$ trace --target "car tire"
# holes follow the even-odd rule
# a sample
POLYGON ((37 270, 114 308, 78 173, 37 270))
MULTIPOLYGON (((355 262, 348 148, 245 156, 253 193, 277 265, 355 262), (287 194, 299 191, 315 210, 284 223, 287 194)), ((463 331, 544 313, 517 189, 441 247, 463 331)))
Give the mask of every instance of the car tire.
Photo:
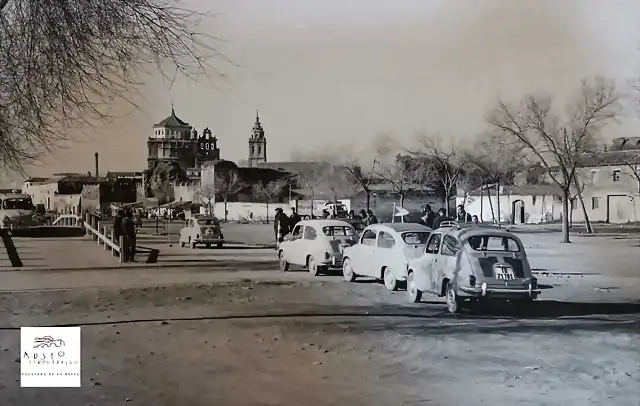
POLYGON ((415 276, 413 271, 410 271, 407 276, 407 292, 413 304, 414 303, 419 303, 421 300, 423 292, 417 288, 415 281, 415 276))
POLYGON ((192 249, 196 249, 197 244, 195 241, 191 243, 191 247, 192 249))
POLYGON ((307 263, 307 267, 309 272, 312 276, 318 276, 320 273, 321 268, 317 263, 314 257, 310 256, 308 259, 307 263))
POLYGON ((205 246, 208 250, 209 249, 211 248, 211 244, 205 244, 205 246))
POLYGON ((394 274, 392 269, 388 267, 386 267, 383 272, 382 278, 385 286, 389 291, 394 291, 398 290, 399 283, 398 282, 394 274))
POLYGON ((453 314, 457 314, 461 312, 463 305, 463 300, 458 297, 452 282, 450 280, 447 285, 445 297, 447 306, 449 312, 453 314))
POLYGON ((515 310, 518 314, 519 315, 527 315, 531 313, 533 309, 534 300, 531 298, 526 298, 526 299, 514 301, 512 303, 514 306, 515 310))
POLYGON ((356 280, 357 276, 353 269, 350 258, 345 258, 343 262, 343 276, 346 282, 353 282, 356 280))
POLYGON ((218 242, 216 245, 217 248, 219 249, 223 248, 223 242, 218 242))
POLYGON ((181 240, 180 245, 183 249, 185 247, 185 243, 186 242, 182 241, 181 240))
POLYGON ((287 272, 289 269, 290 265, 284 258, 283 253, 281 250, 278 254, 280 270, 284 272, 287 272))

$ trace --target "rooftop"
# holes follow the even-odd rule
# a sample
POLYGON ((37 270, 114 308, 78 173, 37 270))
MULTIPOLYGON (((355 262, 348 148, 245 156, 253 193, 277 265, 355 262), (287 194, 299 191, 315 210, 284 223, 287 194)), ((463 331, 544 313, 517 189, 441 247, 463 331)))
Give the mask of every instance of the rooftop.
POLYGON ((180 119, 176 116, 174 108, 172 107, 170 116, 169 116, 163 120, 159 123, 155 124, 154 127, 170 127, 168 128, 177 127, 189 127, 189 123, 186 122, 180 119))

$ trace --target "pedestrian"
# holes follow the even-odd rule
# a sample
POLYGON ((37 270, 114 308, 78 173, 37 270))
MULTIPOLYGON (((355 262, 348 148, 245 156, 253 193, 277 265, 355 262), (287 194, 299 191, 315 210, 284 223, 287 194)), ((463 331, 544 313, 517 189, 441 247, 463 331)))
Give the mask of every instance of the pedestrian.
POLYGON ((291 207, 291 214, 289 218, 289 232, 292 232, 296 224, 302 220, 301 216, 298 214, 295 207, 291 207))
POLYGON ((463 223, 468 223, 472 222, 472 218, 470 214, 465 211, 463 205, 458 205, 457 208, 457 221, 463 223))
POLYGON ((322 212, 322 218, 324 219, 328 219, 330 216, 330 214, 328 210, 327 209, 323 209, 322 212))
POLYGON ((117 212, 113 222, 113 241, 116 245, 121 246, 122 244, 121 238, 123 235, 123 222, 124 212, 121 208, 117 212))
POLYGON ((377 218, 371 210, 368 210, 367 213, 367 222, 366 220, 367 225, 376 224, 378 223, 378 219, 377 218))
POLYGON ((274 231, 276 242, 276 249, 278 248, 280 243, 284 240, 284 236, 288 233, 289 227, 289 220, 287 216, 283 211, 282 208, 276 208, 276 213, 274 219, 274 231))
POLYGON ((479 225, 479 220, 477 215, 473 215, 472 218, 472 223, 477 225, 478 223, 479 225))
POLYGON ((438 212, 438 216, 434 219, 433 228, 433 229, 437 229, 440 227, 441 223, 446 221, 450 221, 450 218, 446 215, 446 211, 444 208, 440 208, 438 212))
POLYGON ((127 210, 122 224, 124 240, 124 250, 125 254, 123 258, 123 262, 135 262, 136 240, 136 234, 135 225, 132 212, 129 210, 127 210))
POLYGON ((433 229, 434 223, 434 221, 436 217, 436 213, 432 211, 431 205, 427 204, 426 204, 423 211, 420 221, 420 223, 428 227, 433 229))

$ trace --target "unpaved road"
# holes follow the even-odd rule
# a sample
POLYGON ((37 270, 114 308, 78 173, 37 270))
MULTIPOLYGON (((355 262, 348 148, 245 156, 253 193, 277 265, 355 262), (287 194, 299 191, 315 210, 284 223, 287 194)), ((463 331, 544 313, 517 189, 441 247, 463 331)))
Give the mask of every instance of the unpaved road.
POLYGON ((128 405, 478 405, 482 404, 553 405, 582 404, 640 406, 640 310, 637 305, 593 305, 589 307, 542 301, 537 316, 518 317, 508 310, 488 309, 489 315, 449 316, 438 302, 407 305, 401 292, 392 294, 379 285, 370 283, 350 284, 337 282, 284 281, 278 282, 243 282, 120 289, 110 288, 0 294, 0 361, 0 404, 25 406, 128 405), (23 389, 19 387, 19 325, 83 324, 82 389, 23 389), (588 313, 611 313, 597 316, 588 313))

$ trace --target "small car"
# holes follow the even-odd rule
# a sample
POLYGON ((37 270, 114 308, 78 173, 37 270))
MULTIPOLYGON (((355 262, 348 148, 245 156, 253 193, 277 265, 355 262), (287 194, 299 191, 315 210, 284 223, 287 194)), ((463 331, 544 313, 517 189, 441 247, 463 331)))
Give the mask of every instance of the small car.
POLYGON ((197 245, 204 245, 208 248, 215 244, 218 248, 222 248, 224 243, 224 237, 222 231, 222 226, 217 218, 209 216, 199 216, 196 218, 191 218, 186 221, 186 226, 180 230, 179 241, 182 248, 189 244, 194 250, 197 245))
POLYGON ((524 247, 520 239, 512 233, 504 230, 474 226, 463 228, 454 224, 433 231, 426 246, 424 254, 410 262, 407 283, 407 291, 412 302, 419 302, 424 292, 446 298, 447 309, 452 313, 458 313, 465 307, 486 299, 504 300, 522 304, 530 303, 542 292, 538 287, 537 280, 532 274, 524 247))
POLYGON ((35 214, 36 207, 33 205, 31 197, 29 195, 18 193, 8 193, 4 194, 0 194, 0 220, 2 221, 1 226, 3 229, 26 228, 37 225, 35 214))
POLYGON ((329 219, 317 219, 315 220, 304 220, 297 223, 290 235, 285 236, 285 240, 278 246, 278 257, 281 271, 288 271, 291 265, 301 266, 307 269, 314 276, 333 269, 342 269, 342 252, 346 247, 355 243, 356 238, 356 231, 351 225, 344 221, 329 219))
POLYGON ((366 227, 366 226, 365 222, 360 219, 356 218, 346 218, 342 220, 348 223, 353 226, 357 233, 357 234, 359 238, 366 227))
POLYGON ((432 229, 423 225, 415 223, 383 223, 367 226, 361 236, 358 243, 344 250, 343 258, 343 276, 346 281, 353 282, 359 276, 373 277, 382 280, 387 288, 392 291, 397 290, 401 282, 406 281, 409 261, 414 258, 419 257, 423 252, 432 229))

